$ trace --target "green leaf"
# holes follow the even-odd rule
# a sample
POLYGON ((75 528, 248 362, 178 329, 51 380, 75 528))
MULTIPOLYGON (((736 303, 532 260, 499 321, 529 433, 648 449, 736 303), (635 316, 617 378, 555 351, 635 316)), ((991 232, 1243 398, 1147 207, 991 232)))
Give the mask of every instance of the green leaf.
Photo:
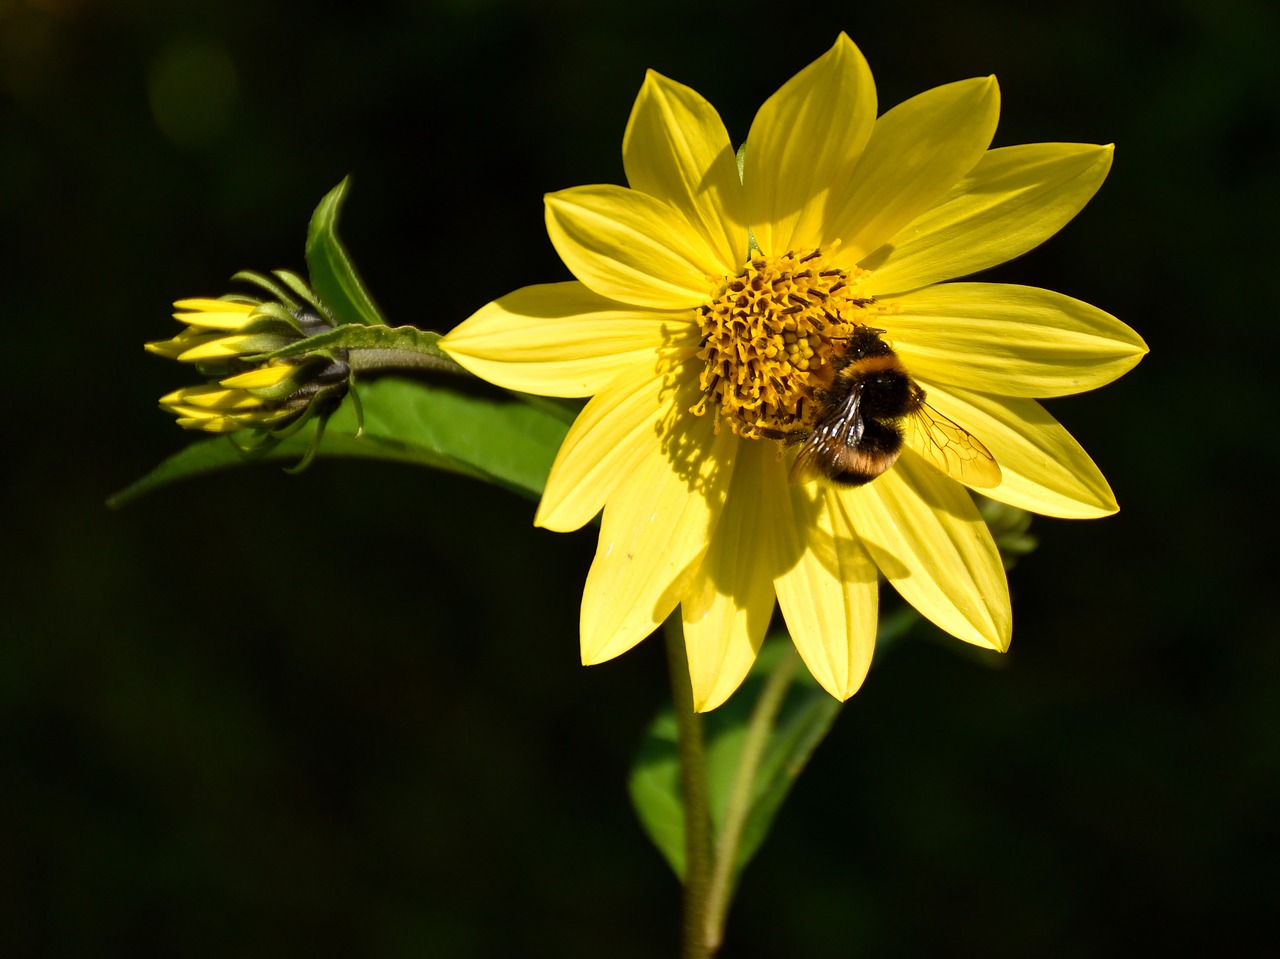
POLYGON ((669 704, 661 709, 648 728, 632 767, 628 783, 631 800, 646 833, 662 854, 678 877, 683 877, 685 864, 684 825, 677 745, 677 726, 673 710, 669 704))
MULTIPOLYGON (((364 435, 357 437, 355 414, 350 396, 329 422, 318 453, 319 458, 345 457, 394 461, 431 467, 478 478, 536 500, 541 494, 554 457, 567 431, 567 423, 554 413, 505 396, 474 395, 421 382, 386 377, 359 389, 364 409, 364 435)), ((224 436, 198 441, 164 461, 157 468, 108 500, 108 506, 123 507, 156 489, 185 478, 246 465, 246 459, 224 436)), ((310 428, 286 440, 258 459, 288 466, 298 463, 310 443, 310 428)))
MULTIPOLYGON (((756 776, 751 807, 738 844, 734 867, 735 878, 752 858, 763 842, 782 804, 816 748, 829 731, 843 704, 820 688, 797 686, 787 698, 771 733, 756 776)), ((725 766, 723 773, 713 778, 723 791, 720 801, 725 803, 741 751, 745 723, 749 717, 744 716, 741 725, 719 737, 707 759, 713 771, 718 761, 725 766)), ((713 785, 713 797, 720 791, 713 785)))
POLYGON ((338 325, 357 323, 368 325, 387 325, 385 320, 366 289, 337 233, 338 218, 349 186, 349 177, 345 179, 321 200, 314 212, 309 226, 305 252, 312 287, 321 301, 329 309, 338 325))
MULTIPOLYGON (((832 697, 800 666, 771 727, 750 788, 750 802, 733 857, 734 881, 760 847, 787 795, 815 750, 830 729, 843 704, 832 697)), ((684 821, 674 714, 669 704, 660 711, 649 727, 631 771, 629 787, 632 802, 645 831, 678 876, 684 876, 684 821)), ((789 638, 783 635, 767 639, 742 687, 721 707, 702 717, 707 770, 708 801, 716 844, 721 838, 731 797, 743 758, 747 729, 765 685, 774 670, 787 667, 782 658, 793 656, 789 638)), ((906 607, 882 617, 876 642, 886 648, 919 619, 914 610, 906 607)))
MULTIPOLYGON (((812 752, 833 721, 842 704, 815 684, 795 684, 789 691, 770 733, 752 790, 753 798, 736 858, 739 870, 760 845, 780 804, 812 752)), ((629 780, 631 799, 645 830, 678 876, 684 876, 684 821, 674 714, 669 704, 661 710, 646 733, 629 780)), ((751 715, 768 675, 791 640, 784 637, 767 641, 742 687, 721 707, 702 716, 707 769, 708 800, 714 835, 718 843, 751 715)))

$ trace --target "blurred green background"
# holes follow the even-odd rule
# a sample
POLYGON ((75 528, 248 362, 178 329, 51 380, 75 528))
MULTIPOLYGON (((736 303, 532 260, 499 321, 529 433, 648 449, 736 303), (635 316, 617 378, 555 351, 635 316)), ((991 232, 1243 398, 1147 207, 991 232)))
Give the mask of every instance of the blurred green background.
POLYGON ((635 824, 622 784, 632 751, 667 687, 659 642, 590 670, 577 664, 577 600, 595 538, 532 529, 532 503, 453 477, 403 467, 323 462, 299 478, 262 466, 176 486, 120 513, 102 501, 187 442, 154 400, 189 378, 140 347, 176 331, 167 306, 175 297, 221 294, 236 269, 302 268, 302 239, 312 205, 348 172, 354 176, 343 235, 391 320, 445 330, 487 300, 524 284, 568 277, 542 231, 541 194, 580 183, 621 182, 620 137, 646 67, 690 84, 716 104, 737 141, 761 101, 847 29, 875 70, 882 109, 939 82, 997 73, 1005 107, 996 145, 1043 140, 1117 142, 1116 166, 1101 193, 1063 234, 988 278, 1050 287, 1098 304, 1134 325, 1153 350, 1135 372, 1102 391, 1049 404, 1110 477, 1123 512, 1103 522, 1036 521, 1042 548, 1014 571, 1015 643, 998 668, 921 634, 882 657, 819 751, 739 892, 724 956, 1268 954, 1243 943, 1275 932, 1280 666, 1273 567, 1277 429, 1266 402, 1276 382, 1276 226, 1280 216, 1280 15, 1268 0, 1030 5, 997 2, 767 5, 511 0, 315 3, 0 0, 0 311, 7 331, 3 623, 0 651, 0 954, 7 956, 645 957, 675 953, 678 888, 635 824))

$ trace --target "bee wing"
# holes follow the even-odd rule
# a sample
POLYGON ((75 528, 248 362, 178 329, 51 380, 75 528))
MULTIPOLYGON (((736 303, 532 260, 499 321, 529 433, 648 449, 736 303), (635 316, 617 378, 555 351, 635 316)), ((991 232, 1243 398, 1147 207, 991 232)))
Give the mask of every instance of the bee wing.
POLYGON ((853 387, 844 402, 816 424, 814 430, 803 440, 789 475, 789 482, 797 484, 806 483, 829 475, 840 460, 841 451, 849 446, 856 446, 864 433, 865 425, 860 411, 862 388, 860 384, 853 387))
POLYGON ((912 449, 928 458, 938 469, 969 485, 980 488, 993 488, 1000 484, 1002 477, 1000 468, 994 457, 982 443, 966 430, 924 403, 909 419, 907 443, 912 449))

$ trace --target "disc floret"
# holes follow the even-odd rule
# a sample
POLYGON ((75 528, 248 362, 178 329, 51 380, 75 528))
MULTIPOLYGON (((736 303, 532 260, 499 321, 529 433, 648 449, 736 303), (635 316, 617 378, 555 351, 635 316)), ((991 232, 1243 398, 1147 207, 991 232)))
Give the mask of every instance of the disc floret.
POLYGON ((719 280, 709 303, 697 310, 703 345, 696 357, 705 363, 699 379, 704 396, 692 411, 700 416, 714 407, 717 424, 724 423, 738 436, 755 439, 781 436, 809 430, 818 413, 816 397, 830 386, 847 338, 878 311, 873 298, 859 292, 865 271, 834 269, 826 264, 823 250, 814 250, 751 258, 739 274, 719 280))

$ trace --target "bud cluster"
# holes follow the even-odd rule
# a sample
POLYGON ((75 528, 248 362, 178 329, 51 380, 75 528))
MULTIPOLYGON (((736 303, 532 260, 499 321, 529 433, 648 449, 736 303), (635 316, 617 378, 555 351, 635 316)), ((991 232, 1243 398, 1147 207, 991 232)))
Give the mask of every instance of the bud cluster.
POLYGON ((161 398, 160 407, 176 415, 179 426, 217 434, 252 431, 235 440, 243 449, 252 450, 272 445, 296 431, 313 416, 321 417, 321 424, 336 409, 351 387, 352 374, 346 351, 329 349, 299 350, 298 344, 335 328, 326 311, 300 277, 286 271, 276 271, 276 280, 254 273, 240 273, 233 278, 252 282, 267 292, 268 298, 232 294, 217 299, 195 298, 176 301, 174 317, 187 327, 169 340, 146 343, 148 352, 193 365, 207 380, 201 385, 181 388, 161 398))

